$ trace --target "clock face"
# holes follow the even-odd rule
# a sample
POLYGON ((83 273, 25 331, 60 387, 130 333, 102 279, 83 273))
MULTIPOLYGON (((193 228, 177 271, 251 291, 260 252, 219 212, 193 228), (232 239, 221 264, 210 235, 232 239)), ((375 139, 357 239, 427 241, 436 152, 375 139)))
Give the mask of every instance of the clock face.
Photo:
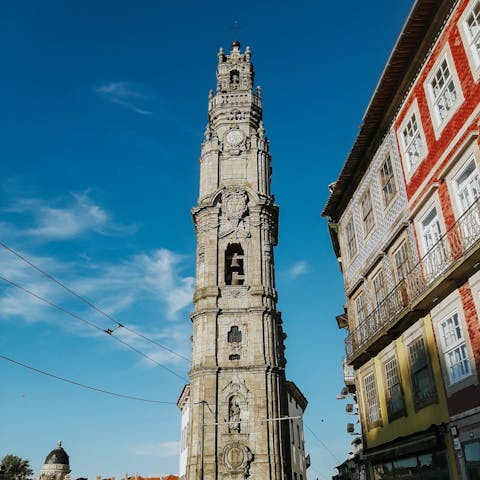
POLYGON ((226 139, 229 144, 233 146, 237 146, 241 143, 243 139, 243 135, 241 131, 237 130, 230 130, 226 136, 226 139))

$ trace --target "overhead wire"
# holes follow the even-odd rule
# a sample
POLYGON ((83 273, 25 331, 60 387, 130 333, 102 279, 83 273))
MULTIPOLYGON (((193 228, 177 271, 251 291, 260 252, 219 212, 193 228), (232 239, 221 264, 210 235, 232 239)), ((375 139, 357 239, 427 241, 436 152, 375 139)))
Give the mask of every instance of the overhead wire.
POLYGON ((1 280, 28 294, 54 308, 98 330, 109 335, 113 339, 157 365, 183 381, 188 383, 188 379, 186 377, 182 376, 176 372, 153 358, 117 336, 111 335, 112 331, 105 330, 93 322, 89 321, 74 313, 58 305, 13 281, 1 275, 0 276, 0 280, 1 280))
MULTIPOLYGON (((132 328, 125 325, 114 318, 114 317, 103 310, 83 296, 76 292, 59 280, 35 264, 26 257, 18 252, 0 240, 0 246, 12 254, 50 280, 75 297, 80 301, 117 325, 117 328, 122 328, 138 336, 172 354, 189 362, 191 362, 189 358, 139 332, 132 328)), ((106 333, 112 334, 114 330, 107 329, 106 333)))
POLYGON ((16 365, 63 382, 94 391, 118 397, 127 399, 159 404, 164 404, 175 405, 177 402, 170 402, 150 399, 122 394, 91 386, 66 378, 45 371, 24 363, 18 361, 4 355, 0 354, 0 358, 4 360, 12 363, 16 365))
POLYGON ((341 463, 340 459, 330 450, 327 446, 316 434, 304 421, 304 425, 319 443, 336 461, 337 463, 341 463))

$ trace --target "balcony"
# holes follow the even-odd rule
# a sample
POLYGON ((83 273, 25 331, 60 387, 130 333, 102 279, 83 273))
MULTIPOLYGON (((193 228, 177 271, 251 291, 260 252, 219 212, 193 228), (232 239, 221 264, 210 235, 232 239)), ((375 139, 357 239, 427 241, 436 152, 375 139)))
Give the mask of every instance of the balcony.
POLYGON ((342 364, 343 364, 343 368, 344 382, 347 387, 353 385, 355 385, 355 375, 353 366, 349 365, 346 360, 347 359, 343 359, 342 364))
POLYGON ((411 270, 408 274, 362 322, 350 334, 345 341, 347 361, 356 369, 377 353, 417 320, 428 313, 435 305, 466 281, 476 270, 480 263, 480 199, 477 199, 449 230, 442 236, 411 270))

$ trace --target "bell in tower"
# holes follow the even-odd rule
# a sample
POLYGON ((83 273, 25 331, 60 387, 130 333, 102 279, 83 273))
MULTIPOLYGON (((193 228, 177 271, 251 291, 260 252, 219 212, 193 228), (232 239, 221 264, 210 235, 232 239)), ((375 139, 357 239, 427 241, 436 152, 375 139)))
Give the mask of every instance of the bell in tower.
POLYGON ((281 315, 277 308, 273 247, 277 245, 278 209, 270 190, 271 159, 269 142, 264 130, 261 88, 253 89, 254 73, 249 46, 242 53, 239 41, 234 41, 229 55, 220 49, 218 56, 216 94, 210 93, 208 101, 208 122, 200 156, 200 184, 198 202, 192 210, 197 242, 197 267, 193 314, 192 359, 189 384, 183 390, 178 403, 182 413, 182 434, 180 462, 180 477, 189 480, 238 480, 250 477, 261 480, 284 480, 294 478, 306 478, 302 415, 307 401, 296 386, 285 378, 284 338, 281 315))

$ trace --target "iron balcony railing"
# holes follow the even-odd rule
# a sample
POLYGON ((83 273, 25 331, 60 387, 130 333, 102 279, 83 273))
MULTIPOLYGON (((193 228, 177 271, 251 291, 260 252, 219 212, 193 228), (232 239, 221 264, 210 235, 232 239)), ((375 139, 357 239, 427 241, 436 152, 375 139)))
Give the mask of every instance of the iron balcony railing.
POLYGON ((407 307, 412 307, 417 299, 450 267, 459 262, 480 239, 480 199, 477 199, 457 221, 428 251, 409 272, 378 305, 375 309, 364 318, 345 340, 347 358, 348 362, 378 333, 385 328, 392 325, 402 318, 402 312, 406 311, 407 307))

